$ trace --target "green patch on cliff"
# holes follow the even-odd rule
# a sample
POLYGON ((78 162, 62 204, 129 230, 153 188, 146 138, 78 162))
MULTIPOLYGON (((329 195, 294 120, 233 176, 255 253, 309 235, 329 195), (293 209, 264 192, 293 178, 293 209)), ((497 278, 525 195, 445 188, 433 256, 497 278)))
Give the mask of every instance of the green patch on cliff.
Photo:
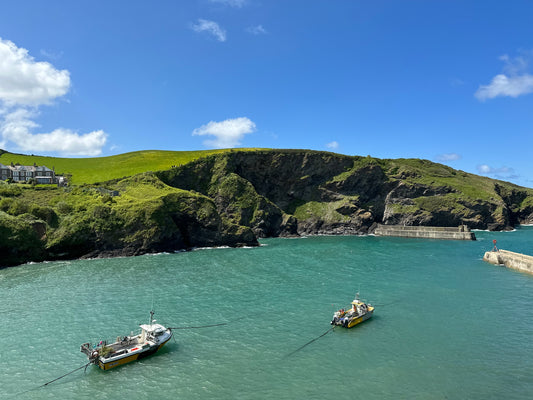
POLYGON ((344 201, 332 202, 322 202, 310 201, 296 207, 293 214, 299 220, 304 221, 310 219, 323 219, 329 222, 345 222, 350 220, 350 217, 342 214, 336 210, 341 207, 346 203, 344 201))
POLYGON ((388 172, 393 178, 400 179, 406 182, 421 184, 430 187, 447 187, 452 189, 463 196, 472 200, 484 200, 488 201, 494 198, 493 180, 488 178, 467 173, 462 171, 454 170, 453 168, 426 160, 416 159, 396 159, 394 160, 387 160, 388 172))
POLYGON ((343 181, 347 179, 351 176, 358 173, 361 170, 365 168, 376 166, 383 168, 386 164, 384 160, 382 160, 368 156, 366 157, 353 156, 353 163, 351 167, 346 167, 344 172, 341 173, 332 178, 331 182, 339 182, 343 181))
POLYGON ((420 197, 413 199, 417 207, 423 210, 430 212, 447 211, 454 210, 459 213, 467 209, 458 201, 460 196, 454 193, 451 194, 434 196, 426 196, 420 197))

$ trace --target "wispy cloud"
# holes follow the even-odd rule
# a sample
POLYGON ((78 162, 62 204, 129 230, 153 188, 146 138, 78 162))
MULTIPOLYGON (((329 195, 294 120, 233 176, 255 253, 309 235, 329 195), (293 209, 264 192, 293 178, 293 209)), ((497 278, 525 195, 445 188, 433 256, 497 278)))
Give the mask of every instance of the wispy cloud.
POLYGON ((327 142, 326 147, 333 150, 338 149, 339 145, 340 144, 336 141, 333 141, 328 143, 327 142))
POLYGON ((202 19, 198 19, 198 21, 196 24, 192 24, 192 29, 196 32, 206 32, 214 37, 221 42, 225 42, 227 37, 226 35, 226 31, 219 26, 219 24, 213 21, 202 19))
POLYGON ((261 35, 266 34, 268 33, 265 28, 261 25, 257 25, 255 26, 251 26, 247 28, 246 27, 246 32, 247 32, 254 35, 261 35))
POLYGON ((522 95, 528 94, 533 92, 533 75, 526 74, 520 76, 508 77, 503 74, 501 74, 494 77, 492 81, 489 85, 482 85, 474 95, 480 100, 490 99, 501 96, 506 96, 515 98, 522 95))
POLYGON ((241 118, 229 119, 219 122, 212 121, 194 130, 192 135, 205 136, 214 136, 216 139, 209 139, 203 142, 207 146, 218 148, 227 148, 239 146, 246 134, 253 133, 256 129, 256 124, 246 117, 239 117, 241 118))
POLYGON ((444 162, 455 161, 461 159, 461 157, 459 154, 455 153, 445 153, 436 156, 435 159, 440 162, 444 162))
POLYGON ((249 0, 210 0, 211 3, 218 3, 233 7, 240 8, 244 6, 248 1, 249 0))
POLYGON ((51 60, 57 60, 61 58, 63 56, 63 52, 55 52, 44 49, 41 49, 40 52, 41 55, 51 60))
POLYGON ((67 94, 70 88, 70 73, 66 70, 58 70, 51 64, 47 62, 37 62, 29 54, 27 50, 16 46, 12 41, 0 39, 0 95, 0 144, 5 148, 11 143, 23 151, 58 152, 65 155, 99 155, 107 139, 107 135, 101 130, 95 131, 81 135, 68 129, 58 128, 49 133, 32 133, 39 126, 35 121, 39 114, 39 110, 41 106, 52 104, 54 100, 67 94))
POLYGON ((515 98, 522 95, 528 94, 533 92, 533 75, 527 72, 528 65, 528 61, 531 52, 521 52, 522 55, 511 59, 507 54, 499 58, 504 62, 503 73, 496 75, 488 85, 481 85, 475 93, 475 97, 482 101, 502 96, 515 98))
POLYGON ((508 167, 504 166, 499 168, 494 168, 486 164, 477 165, 477 169, 480 174, 494 177, 500 179, 512 179, 520 177, 515 172, 513 168, 508 167))

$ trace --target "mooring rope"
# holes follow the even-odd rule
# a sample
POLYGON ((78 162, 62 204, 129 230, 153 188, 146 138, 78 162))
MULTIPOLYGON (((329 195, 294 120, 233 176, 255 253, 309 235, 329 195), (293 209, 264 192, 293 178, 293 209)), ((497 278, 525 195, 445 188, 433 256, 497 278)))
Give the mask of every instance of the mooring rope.
POLYGON ((39 386, 12 395, 7 397, 9 399, 13 398, 18 397, 26 393, 39 389, 48 385, 51 383, 56 381, 77 371, 83 368, 88 368, 86 367, 92 363, 88 361, 88 363, 80 367, 79 367, 72 371, 48 382, 39 386))
POLYGON ((83 368, 86 368, 89 364, 90 366, 91 362, 88 362, 88 363, 81 366, 82 367, 77 368, 74 370, 57 378, 50 381, 38 387, 43 387, 62 378, 71 374, 83 368))
POLYGON ((306 347, 307 346, 317 340, 324 336, 330 332, 336 327, 334 326, 330 328, 325 332, 306 343, 297 349, 286 355, 285 358, 287 358, 306 347))

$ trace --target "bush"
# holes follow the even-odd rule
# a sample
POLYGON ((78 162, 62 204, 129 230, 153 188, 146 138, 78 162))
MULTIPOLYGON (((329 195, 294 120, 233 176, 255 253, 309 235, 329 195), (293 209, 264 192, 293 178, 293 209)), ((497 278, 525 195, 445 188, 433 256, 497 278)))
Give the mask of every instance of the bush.
POLYGON ((64 215, 71 213, 73 209, 71 208, 73 207, 63 201, 59 201, 56 206, 57 210, 60 214, 66 214, 64 215))
POLYGON ((15 200, 12 198, 3 198, 1 199, 0 200, 0 210, 7 212, 12 205, 15 200))
POLYGON ((22 194, 22 190, 20 187, 16 186, 6 185, 2 185, 2 187, 0 187, 0 196, 7 197, 14 197, 18 196, 22 194))
POLYGON ((58 220, 58 216, 53 209, 49 207, 41 206, 35 204, 30 207, 30 213, 40 219, 46 222, 47 224, 52 226, 57 225, 58 220))
POLYGON ((14 200, 7 211, 7 213, 11 215, 16 216, 27 213, 29 213, 30 207, 29 203, 25 201, 21 200, 14 200))

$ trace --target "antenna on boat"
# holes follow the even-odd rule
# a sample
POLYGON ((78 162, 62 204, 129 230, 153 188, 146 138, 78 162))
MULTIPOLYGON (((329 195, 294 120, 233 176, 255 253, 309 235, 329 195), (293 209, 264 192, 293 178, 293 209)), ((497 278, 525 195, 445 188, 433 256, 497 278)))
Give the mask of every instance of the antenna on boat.
POLYGON ((152 325, 153 321, 154 309, 154 298, 153 289, 152 291, 152 302, 150 314, 150 318, 149 325, 152 325))

